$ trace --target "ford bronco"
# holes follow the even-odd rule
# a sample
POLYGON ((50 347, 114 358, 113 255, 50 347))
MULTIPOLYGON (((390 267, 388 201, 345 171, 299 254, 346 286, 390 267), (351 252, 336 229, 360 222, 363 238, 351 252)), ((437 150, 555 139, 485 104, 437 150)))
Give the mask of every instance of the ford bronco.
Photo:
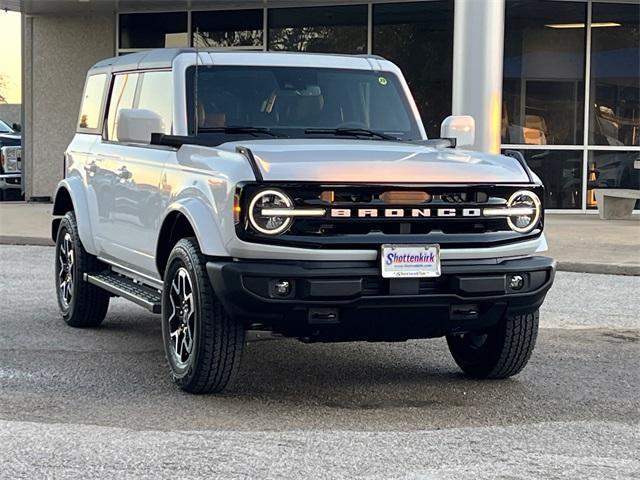
POLYGON ((547 249, 543 229, 543 185, 519 155, 489 155, 459 148, 473 144, 474 126, 472 117, 450 117, 442 123, 442 139, 428 139, 410 90, 398 67, 381 57, 286 53, 198 52, 191 49, 165 49, 102 60, 88 71, 76 133, 65 154, 65 175, 55 196, 52 236, 55 242, 55 278, 58 303, 66 324, 75 327, 97 327, 105 317, 111 296, 123 297, 161 315, 164 348, 172 376, 180 388, 193 393, 221 392, 237 373, 247 330, 266 330, 307 342, 384 341, 445 337, 453 357, 464 373, 477 378, 505 378, 518 373, 528 362, 536 341, 539 308, 554 279, 555 261, 539 254, 547 249))

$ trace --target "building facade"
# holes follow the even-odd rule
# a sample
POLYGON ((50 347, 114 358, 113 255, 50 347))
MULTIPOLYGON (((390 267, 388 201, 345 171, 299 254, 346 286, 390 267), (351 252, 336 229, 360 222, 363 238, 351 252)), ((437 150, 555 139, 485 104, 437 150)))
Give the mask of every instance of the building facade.
POLYGON ((296 51, 383 55, 403 68, 417 102, 430 137, 438 137, 440 121, 452 113, 474 113, 483 134, 496 136, 495 148, 520 150, 547 186, 546 205, 551 210, 587 212, 596 208, 594 188, 640 188, 640 169, 634 168, 640 159, 640 6, 639 0, 596 1, 538 0, 448 0, 352 2, 348 1, 154 1, 26 2, 19 0, 0 0, 0 6, 23 11, 23 71, 26 197, 50 197, 62 172, 62 153, 73 134, 85 71, 98 59, 152 48, 196 46, 201 49, 296 51), (491 100, 480 107, 472 105, 474 97, 491 100), (495 96, 486 87, 498 89, 495 96))

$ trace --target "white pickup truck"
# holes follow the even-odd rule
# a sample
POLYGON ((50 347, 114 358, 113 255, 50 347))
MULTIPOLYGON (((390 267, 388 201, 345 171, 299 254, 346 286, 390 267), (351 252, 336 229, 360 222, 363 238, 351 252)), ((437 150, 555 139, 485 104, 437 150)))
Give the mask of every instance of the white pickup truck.
POLYGON ((55 241, 56 292, 63 318, 72 327, 96 327, 104 320, 111 296, 123 297, 161 315, 165 352, 175 382, 186 391, 197 393, 223 391, 238 369, 247 329, 267 330, 306 341, 395 341, 446 336, 454 360, 467 374, 480 378, 504 378, 518 373, 528 361, 536 340, 539 308, 554 280, 555 262, 539 254, 547 249, 543 229, 543 186, 521 157, 483 154, 458 148, 473 143, 474 125, 471 117, 449 117, 443 124, 442 139, 429 140, 408 87, 398 67, 381 57, 282 53, 206 52, 168 49, 144 52, 103 60, 88 71, 76 133, 65 154, 65 175, 55 196, 52 236, 55 241))

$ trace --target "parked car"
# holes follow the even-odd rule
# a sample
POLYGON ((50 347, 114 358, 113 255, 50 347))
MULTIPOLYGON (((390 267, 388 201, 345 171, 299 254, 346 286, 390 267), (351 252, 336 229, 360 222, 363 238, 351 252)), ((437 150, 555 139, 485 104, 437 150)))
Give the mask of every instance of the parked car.
POLYGON ((186 392, 221 392, 238 372, 246 329, 268 330, 306 342, 391 341, 446 336, 452 356, 464 372, 476 378, 505 378, 516 374, 527 364, 537 338, 538 310, 554 280, 555 261, 539 254, 547 249, 543 228, 543 185, 520 156, 489 155, 459 148, 474 143, 474 123, 471 117, 449 117, 442 124, 442 139, 429 140, 406 82, 397 65, 379 57, 287 53, 201 52, 186 49, 150 51, 103 60, 88 71, 76 133, 65 154, 65 178, 59 184, 53 209, 52 237, 55 242, 56 295, 63 319, 72 327, 96 327, 104 320, 111 296, 120 296, 161 315, 164 348, 173 379, 186 392))
POLYGON ((22 183, 21 152, 21 136, 19 126, 15 124, 11 127, 5 122, 0 119, 0 201, 7 199, 13 191, 16 198, 21 196, 22 183))

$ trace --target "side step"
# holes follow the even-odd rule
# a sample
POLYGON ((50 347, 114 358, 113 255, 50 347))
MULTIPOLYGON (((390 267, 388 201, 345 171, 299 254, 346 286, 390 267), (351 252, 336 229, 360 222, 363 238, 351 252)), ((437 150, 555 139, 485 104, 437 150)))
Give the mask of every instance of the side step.
POLYGON ((157 290, 135 282, 121 275, 114 273, 108 273, 90 274, 84 273, 84 280, 105 290, 117 296, 131 301, 145 308, 151 312, 157 314, 161 313, 161 293, 157 290))

